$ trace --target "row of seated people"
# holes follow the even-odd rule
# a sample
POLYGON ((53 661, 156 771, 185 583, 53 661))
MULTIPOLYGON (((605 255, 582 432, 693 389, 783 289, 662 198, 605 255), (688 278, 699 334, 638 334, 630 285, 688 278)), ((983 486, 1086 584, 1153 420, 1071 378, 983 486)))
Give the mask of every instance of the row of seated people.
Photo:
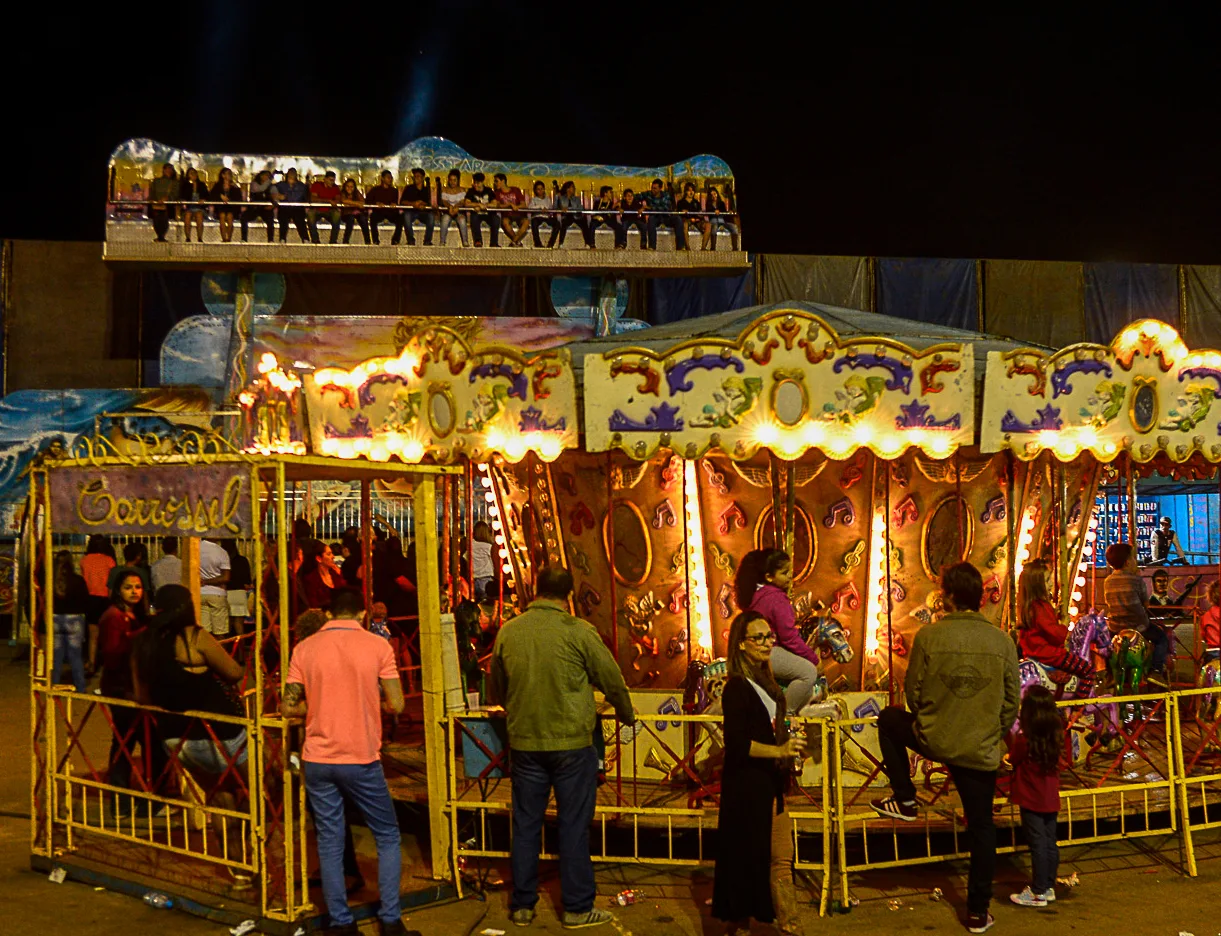
POLYGON ((390 170, 382 171, 379 184, 362 193, 352 177, 339 186, 333 170, 307 186, 291 167, 277 183, 268 169, 258 173, 245 192, 227 167, 210 189, 193 166, 178 180, 175 168, 168 162, 150 185, 146 203, 157 241, 164 242, 172 219, 181 219, 187 243, 193 226, 201 243, 205 216, 210 212, 217 218, 222 242, 232 242, 236 223, 240 224, 241 240, 247 242, 251 220, 266 224, 268 242, 274 242, 277 222, 280 242, 287 242, 290 227, 295 227, 302 242, 320 244, 319 221, 330 222, 329 244, 349 244, 354 226, 360 227, 366 244, 380 244, 380 226, 393 224, 392 244, 415 244, 415 224, 423 225, 424 246, 433 246, 434 229, 439 223, 440 245, 445 245, 450 226, 457 227, 462 246, 483 247, 483 227, 487 227, 490 246, 499 247, 502 232, 509 247, 521 247, 528 234, 536 248, 543 248, 542 227, 548 228, 547 248, 561 245, 569 228, 576 226, 586 247, 595 248, 595 234, 601 226, 611 230, 615 249, 626 249, 628 231, 637 229, 642 249, 656 250, 659 229, 673 230, 677 250, 688 250, 691 230, 700 233, 702 250, 716 250, 718 231, 728 231, 733 251, 739 248, 738 218, 714 184, 700 194, 692 181, 684 184, 682 198, 677 200, 661 179, 653 179, 649 190, 638 195, 626 188, 617 199, 612 186, 604 185, 588 206, 570 180, 549 194, 543 181, 535 181, 530 198, 498 172, 489 188, 483 173, 474 173, 471 187, 463 187, 460 171, 452 170, 434 202, 431 184, 422 168, 412 169, 412 182, 399 191, 390 170))

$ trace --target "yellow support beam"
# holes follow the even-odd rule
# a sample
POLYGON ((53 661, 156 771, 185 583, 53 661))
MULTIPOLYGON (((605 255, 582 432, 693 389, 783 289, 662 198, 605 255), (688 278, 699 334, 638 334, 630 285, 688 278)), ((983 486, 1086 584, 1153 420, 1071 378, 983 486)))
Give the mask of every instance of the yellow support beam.
POLYGON ((422 688, 432 869, 434 880, 454 880, 456 874, 450 860, 450 828, 445 816, 446 796, 446 742, 440 615, 440 584, 438 564, 438 539, 436 525, 436 481, 432 474, 420 474, 414 479, 413 502, 414 508, 422 688))

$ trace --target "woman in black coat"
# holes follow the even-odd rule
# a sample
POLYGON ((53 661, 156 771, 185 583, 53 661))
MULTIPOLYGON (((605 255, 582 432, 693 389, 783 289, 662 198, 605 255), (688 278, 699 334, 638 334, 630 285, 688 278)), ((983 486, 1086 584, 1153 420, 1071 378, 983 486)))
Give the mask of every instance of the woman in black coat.
POLYGON ((769 661, 774 635, 765 617, 749 610, 735 618, 729 632, 728 664, 729 676, 722 695, 725 746, 712 909, 713 916, 730 923, 730 932, 747 928, 751 917, 766 924, 775 920, 778 930, 786 936, 799 936, 802 932, 792 880, 793 843, 791 825, 784 811, 784 796, 796 757, 805 756, 804 739, 788 736, 784 697, 772 674, 769 661))

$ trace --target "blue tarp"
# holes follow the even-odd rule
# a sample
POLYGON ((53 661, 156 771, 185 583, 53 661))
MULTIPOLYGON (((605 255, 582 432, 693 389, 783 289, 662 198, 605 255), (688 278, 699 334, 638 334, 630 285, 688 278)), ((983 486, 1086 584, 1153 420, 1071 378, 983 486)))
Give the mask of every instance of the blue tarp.
POLYGON ((878 313, 895 317, 970 330, 979 329, 978 302, 975 261, 968 259, 903 259, 879 258, 876 265, 877 273, 878 313))
POLYGON ((1179 327, 1179 305, 1177 267, 1171 264, 1087 263, 1084 267, 1084 289, 1086 340, 1107 345, 1123 327, 1137 320, 1148 318, 1158 319, 1179 327))
POLYGON ((659 278, 648 280, 647 313, 649 324, 656 325, 725 312, 755 305, 753 268, 742 275, 726 277, 717 276, 682 278, 659 278))

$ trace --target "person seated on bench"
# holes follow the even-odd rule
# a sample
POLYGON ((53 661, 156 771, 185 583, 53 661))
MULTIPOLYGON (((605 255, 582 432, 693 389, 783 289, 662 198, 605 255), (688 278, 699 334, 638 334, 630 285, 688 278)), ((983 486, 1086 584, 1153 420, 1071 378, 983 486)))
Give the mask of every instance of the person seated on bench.
POLYGON ((642 195, 647 215, 647 233, 648 244, 647 249, 656 250, 658 227, 667 226, 674 230, 676 249, 683 250, 687 249, 683 227, 675 213, 675 204, 673 196, 669 191, 663 190, 662 180, 658 178, 652 181, 650 191, 642 195))
POLYGON ((591 248, 595 247, 597 229, 601 226, 608 226, 613 231, 613 244, 616 249, 623 249, 626 245, 626 234, 620 219, 615 211, 616 206, 612 187, 608 185, 603 185, 600 190, 599 198, 594 206, 594 212, 605 212, 592 215, 588 223, 589 235, 589 244, 591 248))
POLYGON ((731 239, 731 249, 735 251, 739 250, 739 227, 734 219, 736 216, 728 214, 728 207, 726 202, 719 193, 716 185, 708 185, 706 196, 705 210, 709 212, 708 223, 705 229, 703 241, 703 249, 716 250, 716 239, 718 230, 723 228, 729 232, 731 239))

